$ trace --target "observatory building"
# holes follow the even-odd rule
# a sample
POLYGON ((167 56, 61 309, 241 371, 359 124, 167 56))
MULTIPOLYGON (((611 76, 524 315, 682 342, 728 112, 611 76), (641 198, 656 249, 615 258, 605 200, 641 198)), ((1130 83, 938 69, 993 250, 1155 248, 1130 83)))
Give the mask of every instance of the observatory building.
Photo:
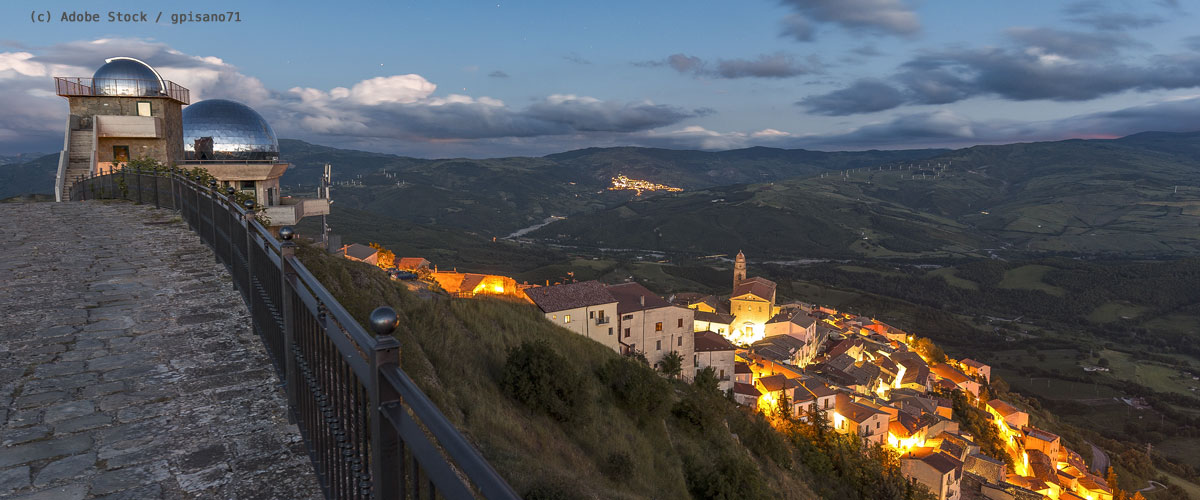
POLYGON ((103 174, 120 168, 132 159, 151 158, 164 164, 188 168, 203 167, 224 186, 231 186, 254 198, 274 225, 293 225, 303 217, 329 214, 329 199, 300 199, 281 196, 279 180, 289 165, 280 159, 277 138, 269 123, 249 106, 231 100, 211 99, 190 104, 190 90, 162 78, 149 64, 129 57, 108 58, 91 78, 55 78, 56 93, 68 99, 70 111, 56 180, 56 200, 61 201, 78 176, 103 174))
POLYGON ((135 158, 148 157, 169 165, 183 157, 181 109, 189 103, 189 90, 165 80, 150 66, 133 58, 117 57, 109 59, 89 78, 55 78, 56 94, 68 98, 69 114, 56 183, 56 200, 61 201, 73 180, 82 175, 106 173, 114 166, 135 158))

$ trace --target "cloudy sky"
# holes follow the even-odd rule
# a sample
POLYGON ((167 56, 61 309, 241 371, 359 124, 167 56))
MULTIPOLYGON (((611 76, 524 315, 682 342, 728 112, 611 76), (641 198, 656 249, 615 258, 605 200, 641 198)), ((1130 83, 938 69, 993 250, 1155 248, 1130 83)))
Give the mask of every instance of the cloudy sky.
POLYGON ((715 150, 755 146, 820 149, 907 148, 1077 138, 1116 137, 1145 130, 1200 131, 1200 2, 1161 0, 1004 1, 918 0, 703 0, 635 2, 301 2, 227 2, 211 9, 240 9, 241 23, 171 25, 171 10, 152 23, 165 2, 60 2, 9 0, 0 11, 0 154, 61 149, 66 100, 53 94, 52 76, 90 76, 107 56, 132 56, 149 62, 167 78, 191 89, 193 100, 221 97, 246 102, 267 117, 279 135, 322 144, 423 157, 538 155, 585 147, 628 145, 715 150), (149 12, 149 24, 108 23, 106 14, 111 7, 149 12), (101 23, 59 23, 61 12, 99 12, 101 23), (30 22, 30 13, 48 11, 56 21, 46 24, 30 22))

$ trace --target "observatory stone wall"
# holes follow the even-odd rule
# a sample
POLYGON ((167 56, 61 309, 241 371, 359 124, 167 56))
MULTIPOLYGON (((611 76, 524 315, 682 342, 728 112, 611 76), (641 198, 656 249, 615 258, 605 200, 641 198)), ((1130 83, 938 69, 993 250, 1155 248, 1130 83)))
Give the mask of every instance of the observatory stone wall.
POLYGON ((97 115, 137 116, 137 101, 147 101, 151 103, 151 116, 160 118, 163 125, 163 137, 158 139, 134 139, 102 138, 96 145, 98 162, 112 162, 112 145, 129 145, 131 156, 137 158, 144 156, 157 159, 166 164, 178 163, 183 157, 182 104, 171 99, 156 97, 75 96, 69 99, 70 114, 84 118, 89 122, 97 115))

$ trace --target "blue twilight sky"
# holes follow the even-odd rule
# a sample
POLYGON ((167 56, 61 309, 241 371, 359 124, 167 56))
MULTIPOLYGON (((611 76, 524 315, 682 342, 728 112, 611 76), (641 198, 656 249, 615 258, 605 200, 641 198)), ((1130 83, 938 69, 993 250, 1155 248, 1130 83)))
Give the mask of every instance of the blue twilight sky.
POLYGON ((266 116, 280 136, 331 145, 423 157, 537 155, 585 147, 627 145, 706 149, 763 146, 820 149, 906 148, 1124 135, 1145 130, 1200 131, 1200 2, 1162 0, 998 1, 906 0, 782 0, 607 2, 212 2, 186 5, 198 12, 240 11, 241 23, 170 24, 170 2, 14 1, 0 5, 0 154, 60 149, 66 102, 53 94, 52 76, 89 76, 109 56, 132 56, 149 62, 167 78, 193 90, 193 100, 218 97, 244 101, 266 116), (147 11, 150 24, 109 23, 107 13, 147 11), (100 13, 101 23, 61 23, 63 11, 100 13), (49 10, 52 23, 32 23, 31 13, 49 10))

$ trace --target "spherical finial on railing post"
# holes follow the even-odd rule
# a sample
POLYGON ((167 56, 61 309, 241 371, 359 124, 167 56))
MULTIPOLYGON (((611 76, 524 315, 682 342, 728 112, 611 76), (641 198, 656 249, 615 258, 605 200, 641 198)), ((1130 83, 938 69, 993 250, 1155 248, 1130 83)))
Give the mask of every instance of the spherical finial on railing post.
POLYGON ((279 229, 279 237, 284 241, 290 241, 294 236, 295 232, 292 226, 285 226, 279 229))
POLYGON ((387 306, 381 306, 372 311, 369 317, 369 321, 372 328, 378 336, 390 336, 399 323, 399 317, 395 310, 387 306))
POLYGON ((248 199, 244 201, 243 202, 243 207, 248 211, 254 211, 255 205, 256 205, 254 201, 255 200, 248 199))
POLYGON ((232 186, 228 186, 226 189, 227 196, 232 197, 235 192, 236 192, 236 188, 232 186))
POLYGON ((216 190, 217 186, 217 181, 214 179, 210 179, 209 182, 209 187, 214 190, 216 190))

